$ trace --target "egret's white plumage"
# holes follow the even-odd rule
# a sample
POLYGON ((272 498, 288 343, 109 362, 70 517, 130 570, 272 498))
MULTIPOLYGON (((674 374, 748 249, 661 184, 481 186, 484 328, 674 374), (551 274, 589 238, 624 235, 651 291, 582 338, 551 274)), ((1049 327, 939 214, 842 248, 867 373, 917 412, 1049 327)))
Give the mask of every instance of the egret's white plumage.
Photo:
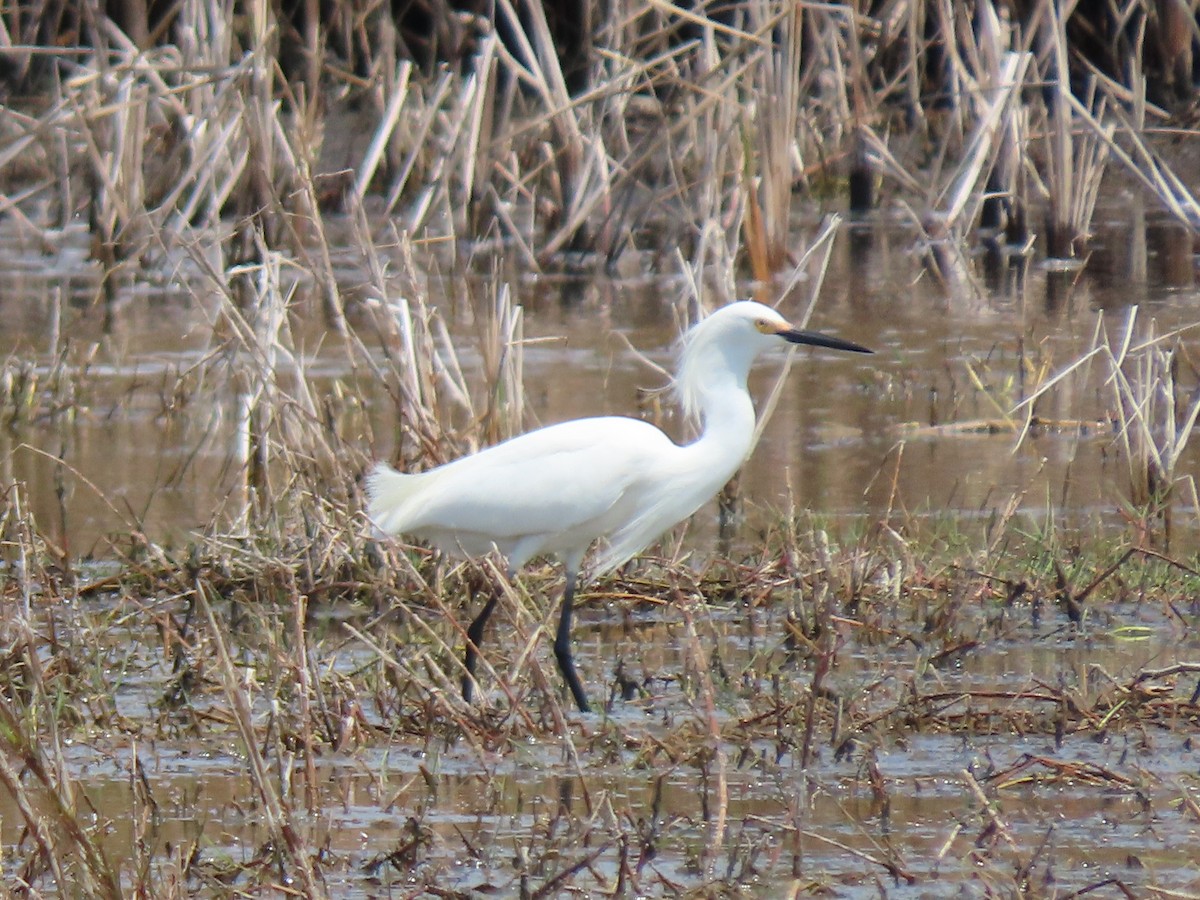
MULTIPOLYGON (((584 555, 594 541, 605 540, 594 570, 602 573, 621 565, 674 525, 691 515, 727 483, 751 451, 756 415, 747 387, 748 372, 759 354, 783 341, 857 352, 871 352, 855 343, 795 329, 773 309, 753 301, 739 301, 716 311, 685 334, 674 387, 683 409, 703 425, 699 439, 679 446, 657 428, 641 420, 616 416, 579 419, 542 428, 423 473, 403 474, 380 462, 368 478, 369 516, 383 532, 421 537, 447 553, 475 556, 498 549, 514 572, 538 554, 561 557, 568 577, 555 651, 563 674, 581 710, 589 708, 571 662, 569 639, 572 595, 584 555)), ((469 700, 477 645, 494 604, 494 597, 470 628, 464 694, 469 700)))

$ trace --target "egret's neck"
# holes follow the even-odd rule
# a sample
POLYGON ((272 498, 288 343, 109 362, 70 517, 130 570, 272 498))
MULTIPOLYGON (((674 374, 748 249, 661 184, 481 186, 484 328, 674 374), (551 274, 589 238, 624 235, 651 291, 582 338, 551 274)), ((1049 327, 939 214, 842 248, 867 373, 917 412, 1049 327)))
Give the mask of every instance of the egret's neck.
POLYGON ((701 420, 702 432, 699 438, 687 449, 698 458, 697 464, 707 467, 720 486, 731 478, 750 452, 756 425, 756 416, 753 403, 746 387, 746 374, 738 372, 725 371, 718 373, 709 373, 695 388, 694 401, 701 420))
POLYGON ((696 486, 711 488, 709 496, 725 484, 743 463, 751 448, 756 422, 754 407, 747 389, 747 379, 756 352, 751 343, 729 340, 721 329, 706 328, 703 323, 692 332, 681 353, 676 385, 678 395, 686 414, 699 420, 702 427, 701 437, 686 448, 687 452, 681 459, 696 474, 696 486))

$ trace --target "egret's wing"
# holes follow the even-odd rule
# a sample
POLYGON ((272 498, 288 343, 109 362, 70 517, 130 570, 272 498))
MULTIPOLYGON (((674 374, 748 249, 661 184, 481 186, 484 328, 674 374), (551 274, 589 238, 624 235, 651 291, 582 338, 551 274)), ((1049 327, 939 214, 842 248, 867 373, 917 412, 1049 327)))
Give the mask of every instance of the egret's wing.
POLYGON ((597 575, 612 571, 637 554, 671 528, 693 514, 718 491, 733 473, 706 469, 680 469, 676 474, 665 470, 657 480, 641 487, 635 512, 608 536, 608 544, 595 560, 592 574, 597 575))
POLYGON ((655 459, 676 447, 660 430, 640 420, 610 417, 573 421, 535 431, 455 461, 425 475, 426 482, 412 501, 411 511, 402 529, 419 534, 423 528, 486 535, 499 542, 536 534, 553 534, 574 530, 602 517, 649 476, 655 459))

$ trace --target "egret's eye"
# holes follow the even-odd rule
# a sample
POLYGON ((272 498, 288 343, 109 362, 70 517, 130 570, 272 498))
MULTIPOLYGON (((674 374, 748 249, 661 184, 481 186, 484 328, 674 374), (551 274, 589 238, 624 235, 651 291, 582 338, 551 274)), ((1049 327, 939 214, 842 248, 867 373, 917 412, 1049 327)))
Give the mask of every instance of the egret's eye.
POLYGON ((778 332, 778 327, 773 323, 765 319, 757 319, 754 324, 756 328, 760 333, 767 334, 774 334, 778 332))

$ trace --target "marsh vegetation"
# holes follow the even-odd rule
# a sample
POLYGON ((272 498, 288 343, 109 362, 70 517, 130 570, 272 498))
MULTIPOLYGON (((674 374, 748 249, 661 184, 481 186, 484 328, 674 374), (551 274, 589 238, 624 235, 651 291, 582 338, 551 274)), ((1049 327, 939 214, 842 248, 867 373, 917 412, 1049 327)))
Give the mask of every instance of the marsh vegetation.
POLYGON ((0 452, 0 763, 3 888, 10 895, 148 896, 811 895, 957 891, 990 896, 1180 896, 1195 892, 1200 707, 1197 292, 1196 14, 1183 3, 612 4, 604 9, 497 1, 490 14, 431 3, 426 19, 385 5, 131 3, 11 5, 0 12, 5 80, 0 128, 0 452), (605 711, 581 718, 560 693, 545 632, 561 584, 548 565, 506 585, 474 705, 459 696, 461 644, 478 594, 503 580, 495 560, 463 564, 376 535, 363 515, 362 476, 374 458, 423 469, 546 421, 603 411, 643 415, 686 437, 662 388, 673 338, 707 309, 749 295, 879 350, 872 365, 804 359, 753 384, 766 424, 761 451, 714 508, 581 596, 576 662, 605 711))

